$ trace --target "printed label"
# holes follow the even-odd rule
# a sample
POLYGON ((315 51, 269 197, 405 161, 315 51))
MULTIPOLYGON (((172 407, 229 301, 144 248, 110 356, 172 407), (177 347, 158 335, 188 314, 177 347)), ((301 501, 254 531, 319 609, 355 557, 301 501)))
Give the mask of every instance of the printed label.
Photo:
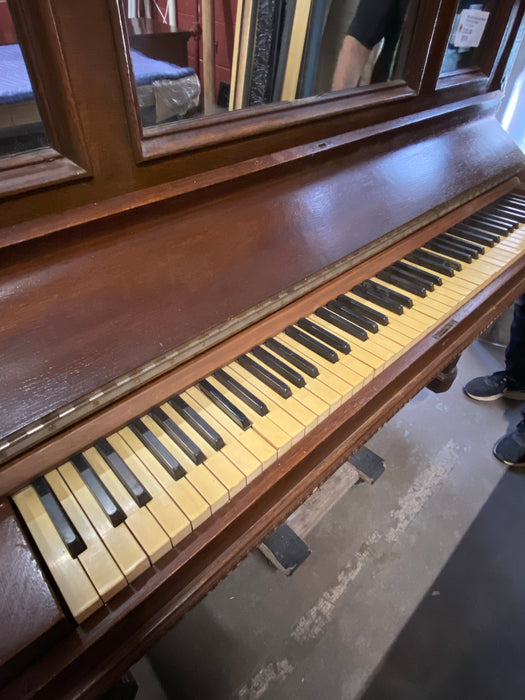
POLYGON ((484 32, 487 22, 490 13, 486 11, 473 9, 465 9, 460 14, 458 26, 453 42, 454 47, 466 47, 471 48, 478 47, 484 32))

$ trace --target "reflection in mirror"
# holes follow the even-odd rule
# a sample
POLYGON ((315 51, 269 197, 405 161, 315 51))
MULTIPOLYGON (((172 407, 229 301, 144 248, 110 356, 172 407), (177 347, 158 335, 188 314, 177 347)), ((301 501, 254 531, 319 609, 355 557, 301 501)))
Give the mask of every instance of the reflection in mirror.
POLYGON ((267 103, 296 100, 335 90, 402 78, 419 0, 262 0, 121 0, 125 5, 132 64, 143 126, 147 127, 188 118, 230 111, 267 103))
POLYGON ((19 45, 9 9, 6 0, 0 0, 0 157, 16 154, 48 146, 49 142, 41 119, 22 52, 19 45))
POLYGON ((492 2, 473 3, 469 0, 460 0, 450 35, 441 70, 441 75, 463 69, 473 68, 479 66, 479 62, 482 38, 486 32, 487 25, 490 20, 490 13, 486 10, 492 2))
MULTIPOLYGON (((342 22, 342 26, 348 28, 338 44, 340 48, 330 87, 335 90, 360 86, 372 83, 381 83, 402 77, 417 8, 416 0, 409 4, 408 0, 362 0, 343 3, 343 7, 349 16, 346 22, 342 22)), ((325 31, 325 38, 333 37, 334 30, 325 31)))

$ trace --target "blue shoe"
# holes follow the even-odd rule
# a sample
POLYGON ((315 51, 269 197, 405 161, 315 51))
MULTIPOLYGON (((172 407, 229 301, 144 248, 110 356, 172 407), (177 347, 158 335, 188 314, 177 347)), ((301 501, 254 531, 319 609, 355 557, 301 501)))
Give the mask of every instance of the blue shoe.
POLYGON ((525 466, 525 420, 522 420, 518 425, 515 431, 499 439, 495 444, 493 448, 493 453, 496 458, 507 465, 513 467, 521 467, 525 466))
POLYGON ((470 380, 463 388, 464 393, 470 398, 480 401, 491 401, 502 397, 519 400, 525 400, 525 390, 515 389, 508 388, 508 383, 507 376, 505 371, 500 371, 488 376, 480 377, 470 380))

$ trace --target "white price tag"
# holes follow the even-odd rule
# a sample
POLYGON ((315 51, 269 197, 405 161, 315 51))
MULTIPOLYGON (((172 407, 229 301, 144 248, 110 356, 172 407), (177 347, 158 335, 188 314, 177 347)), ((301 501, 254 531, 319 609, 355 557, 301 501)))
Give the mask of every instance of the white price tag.
POLYGON ((490 13, 482 10, 466 9, 461 12, 459 18, 458 27, 453 42, 454 47, 467 47, 471 48, 479 46, 490 13))

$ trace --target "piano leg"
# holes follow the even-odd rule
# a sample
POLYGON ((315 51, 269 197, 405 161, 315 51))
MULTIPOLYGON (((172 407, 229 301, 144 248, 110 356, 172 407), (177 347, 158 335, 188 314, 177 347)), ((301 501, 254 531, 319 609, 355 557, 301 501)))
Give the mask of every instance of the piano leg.
POLYGON ((435 393, 444 393, 451 387, 457 375, 457 365, 460 355, 455 358, 445 367, 434 378, 426 387, 435 393))

